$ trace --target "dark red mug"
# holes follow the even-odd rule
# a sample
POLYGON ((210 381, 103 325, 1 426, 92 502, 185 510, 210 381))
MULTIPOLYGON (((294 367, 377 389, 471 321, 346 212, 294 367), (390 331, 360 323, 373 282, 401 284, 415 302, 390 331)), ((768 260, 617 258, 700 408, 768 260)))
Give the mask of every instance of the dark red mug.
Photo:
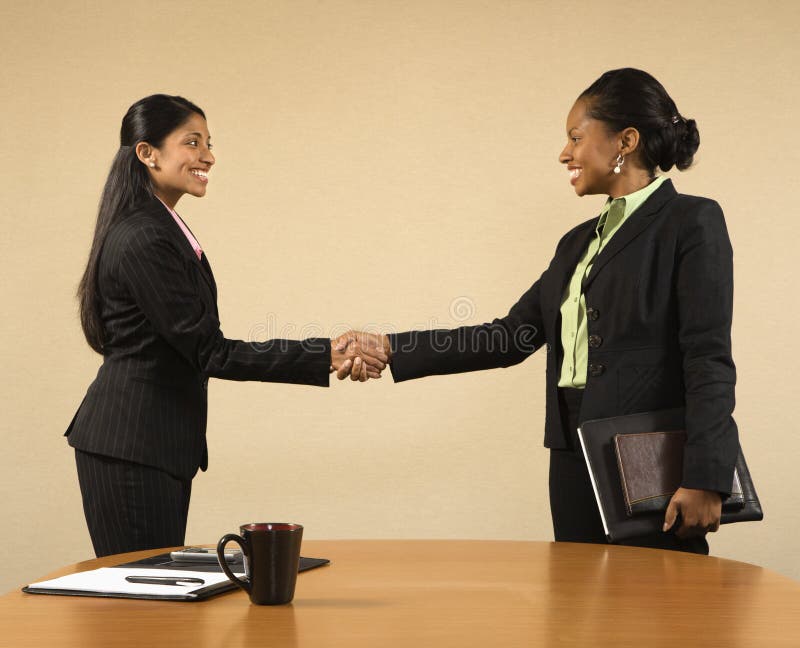
POLYGON ((218 541, 217 554, 220 566, 229 579, 248 593, 252 603, 259 605, 276 605, 289 603, 293 599, 298 571, 303 529, 302 525, 289 523, 251 523, 240 526, 240 534, 226 534, 218 541), (246 579, 242 580, 233 574, 228 563, 224 558, 224 549, 228 542, 234 542, 240 545, 243 553, 246 579))

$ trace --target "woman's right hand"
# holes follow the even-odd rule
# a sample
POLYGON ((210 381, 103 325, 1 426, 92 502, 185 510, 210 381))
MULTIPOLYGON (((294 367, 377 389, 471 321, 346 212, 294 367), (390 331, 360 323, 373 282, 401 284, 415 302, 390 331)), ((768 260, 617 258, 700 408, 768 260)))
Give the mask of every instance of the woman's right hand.
POLYGON ((390 361, 390 354, 388 337, 384 335, 367 333, 358 331, 350 331, 336 338, 331 340, 331 374, 335 371, 339 380, 343 380, 349 375, 353 381, 363 382, 371 378, 381 378, 381 372, 390 361))
POLYGON ((720 494, 714 491, 691 489, 681 487, 675 492, 670 501, 665 516, 663 531, 667 531, 673 527, 680 512, 683 522, 681 526, 676 532, 676 536, 683 539, 696 536, 702 536, 709 532, 715 532, 719 529, 722 504, 720 494))

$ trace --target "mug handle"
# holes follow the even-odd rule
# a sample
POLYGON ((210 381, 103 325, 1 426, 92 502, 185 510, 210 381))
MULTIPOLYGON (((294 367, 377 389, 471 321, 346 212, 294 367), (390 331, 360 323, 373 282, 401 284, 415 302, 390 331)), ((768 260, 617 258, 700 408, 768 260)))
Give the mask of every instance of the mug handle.
POLYGON ((247 554, 246 549, 246 542, 240 535, 230 533, 224 535, 219 541, 217 547, 217 555, 218 561, 223 571, 230 580, 250 595, 251 589, 250 581, 240 579, 234 575, 227 563, 224 556, 224 551, 225 545, 229 542, 234 542, 238 544, 246 557, 247 554))

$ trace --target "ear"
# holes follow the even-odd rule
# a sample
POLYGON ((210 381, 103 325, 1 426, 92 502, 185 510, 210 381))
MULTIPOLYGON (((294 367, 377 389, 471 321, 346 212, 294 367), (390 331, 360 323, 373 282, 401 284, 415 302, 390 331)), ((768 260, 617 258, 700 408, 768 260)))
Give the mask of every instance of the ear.
POLYGON ((628 127, 619 132, 620 154, 627 157, 636 151, 640 142, 640 133, 635 127, 628 127))
POLYGON ((158 150, 146 142, 139 142, 136 146, 135 151, 138 159, 146 166, 150 168, 155 168, 157 165, 157 156, 158 150))

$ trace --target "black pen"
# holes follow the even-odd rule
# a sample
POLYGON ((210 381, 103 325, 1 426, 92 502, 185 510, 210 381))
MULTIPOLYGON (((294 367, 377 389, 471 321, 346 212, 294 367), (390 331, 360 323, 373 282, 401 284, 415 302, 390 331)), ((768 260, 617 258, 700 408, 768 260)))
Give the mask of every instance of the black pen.
POLYGON ((202 579, 193 577, 155 576, 126 576, 125 580, 130 583, 141 584, 153 584, 179 586, 202 585, 206 582, 202 579))

